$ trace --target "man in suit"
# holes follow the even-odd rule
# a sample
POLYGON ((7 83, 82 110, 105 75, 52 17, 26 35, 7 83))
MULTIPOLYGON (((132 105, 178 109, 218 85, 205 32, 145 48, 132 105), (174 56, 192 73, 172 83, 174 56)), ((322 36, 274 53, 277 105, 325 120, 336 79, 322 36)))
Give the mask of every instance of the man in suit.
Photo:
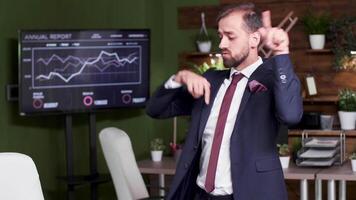
POLYGON ((159 88, 152 97, 147 107, 147 113, 151 116, 157 118, 165 118, 180 115, 191 115, 191 123, 173 181, 167 198, 184 200, 197 199, 271 200, 282 200, 287 199, 287 195, 282 171, 276 147, 276 140, 279 124, 297 124, 302 116, 302 100, 300 94, 300 82, 293 71, 293 67, 289 57, 289 39, 287 33, 281 29, 271 27, 269 10, 261 15, 254 10, 254 4, 231 5, 223 8, 217 19, 220 39, 220 47, 225 66, 231 70, 219 71, 208 71, 201 76, 190 71, 183 70, 174 75, 159 88), (258 55, 258 45, 264 40, 273 53, 273 57, 267 60, 262 60, 258 55))

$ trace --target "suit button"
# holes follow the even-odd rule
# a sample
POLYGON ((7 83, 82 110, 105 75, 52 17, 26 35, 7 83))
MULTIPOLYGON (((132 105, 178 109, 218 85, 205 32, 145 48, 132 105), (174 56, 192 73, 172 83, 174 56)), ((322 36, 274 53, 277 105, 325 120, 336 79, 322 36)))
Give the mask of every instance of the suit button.
POLYGON ((196 145, 192 148, 195 150, 199 149, 198 148, 198 145, 196 145))

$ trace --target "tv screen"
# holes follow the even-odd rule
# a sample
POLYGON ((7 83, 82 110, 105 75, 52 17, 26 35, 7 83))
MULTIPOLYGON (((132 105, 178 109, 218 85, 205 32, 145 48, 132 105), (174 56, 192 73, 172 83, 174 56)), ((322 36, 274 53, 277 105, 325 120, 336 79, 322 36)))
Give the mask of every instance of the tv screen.
POLYGON ((51 31, 37 30, 27 30, 19 31, 19 99, 20 115, 43 113, 64 113, 91 112, 101 109, 106 109, 128 107, 143 107, 148 99, 149 91, 149 62, 150 34, 149 30, 138 30, 55 30, 51 31))

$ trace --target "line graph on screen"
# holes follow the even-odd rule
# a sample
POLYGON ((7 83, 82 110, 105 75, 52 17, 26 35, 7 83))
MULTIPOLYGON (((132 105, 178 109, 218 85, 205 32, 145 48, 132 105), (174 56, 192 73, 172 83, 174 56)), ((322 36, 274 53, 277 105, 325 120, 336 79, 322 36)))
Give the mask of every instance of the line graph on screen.
POLYGON ((85 49, 81 49, 81 47, 67 47, 51 49, 50 47, 34 48, 32 50, 32 84, 33 88, 56 88, 92 86, 131 84, 140 84, 141 80, 140 72, 141 68, 141 46, 125 46, 109 47, 105 46, 103 47, 85 47, 85 49))

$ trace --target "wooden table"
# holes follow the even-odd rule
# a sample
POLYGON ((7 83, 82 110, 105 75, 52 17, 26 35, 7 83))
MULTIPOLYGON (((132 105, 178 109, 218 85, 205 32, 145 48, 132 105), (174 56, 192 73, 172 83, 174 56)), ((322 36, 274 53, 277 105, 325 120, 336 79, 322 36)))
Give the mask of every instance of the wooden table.
MULTIPOLYGON (((300 167, 296 166, 294 162, 290 162, 289 167, 284 169, 283 168, 284 177, 285 179, 290 180, 300 180, 300 200, 307 200, 308 198, 308 180, 316 180, 316 175, 320 170, 320 168, 312 168, 300 167)), ((315 181, 315 194, 316 200, 321 200, 322 191, 321 188, 321 181, 315 181)))
POLYGON ((159 195, 163 197, 165 196, 165 192, 163 188, 165 187, 165 175, 173 175, 175 174, 176 166, 176 162, 174 158, 172 157, 163 157, 162 161, 158 162, 153 162, 153 161, 149 159, 140 161, 137 162, 138 166, 139 169, 142 174, 157 174, 159 178, 158 180, 159 182, 159 187, 162 189, 159 189, 159 195))
MULTIPOLYGON (((150 159, 138 161, 138 165, 139 169, 142 174, 157 174, 159 178, 159 187, 164 188, 165 186, 165 175, 174 175, 176 168, 176 161, 171 157, 164 157, 161 162, 154 162, 150 159)), ((308 200, 308 180, 315 180, 316 175, 320 170, 320 168, 312 168, 298 167, 292 162, 290 162, 289 168, 283 169, 284 178, 290 180, 300 180, 300 191, 301 195, 300 200, 308 200)), ((321 200, 321 182, 319 183, 316 181, 315 185, 316 189, 316 197, 320 196, 320 200, 321 200)), ((160 197, 165 195, 165 191, 160 188, 159 193, 160 197)))
POLYGON ((356 172, 353 172, 351 166, 351 162, 350 161, 346 162, 341 166, 335 166, 328 168, 323 169, 317 173, 316 179, 321 181, 322 180, 327 180, 328 182, 328 200, 335 200, 336 196, 335 181, 339 181, 339 200, 346 200, 346 181, 356 181, 356 172))

